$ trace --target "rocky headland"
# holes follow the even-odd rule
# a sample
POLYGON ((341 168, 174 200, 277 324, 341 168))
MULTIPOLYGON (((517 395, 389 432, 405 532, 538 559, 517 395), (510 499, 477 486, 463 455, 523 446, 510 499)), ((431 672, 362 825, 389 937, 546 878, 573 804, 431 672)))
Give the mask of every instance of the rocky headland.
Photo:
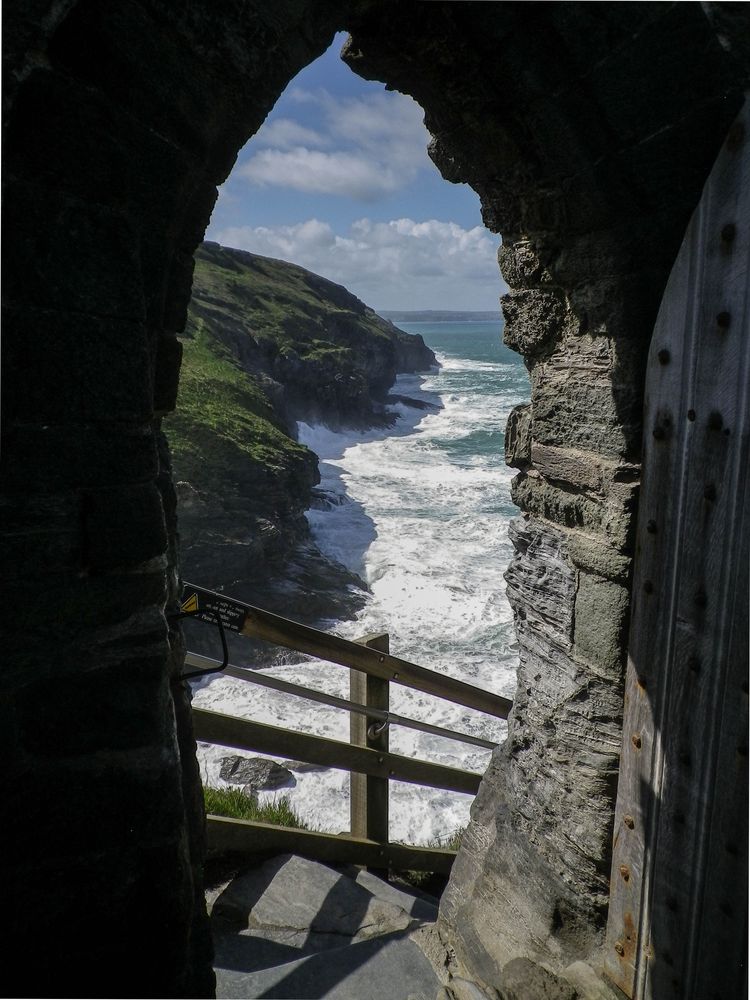
MULTIPOLYGON (((323 557, 311 539, 304 513, 313 504, 319 478, 317 456, 296 440, 296 422, 321 423, 333 429, 388 424, 392 419, 384 403, 397 373, 427 370, 438 362, 419 336, 408 335, 380 316, 343 287, 298 266, 206 242, 197 250, 192 298, 182 342, 183 358, 177 411, 163 423, 171 450, 180 511, 179 530, 183 578, 306 622, 349 615, 363 603, 363 581, 323 557)), ((191 647, 204 646, 200 638, 191 636, 191 647)))

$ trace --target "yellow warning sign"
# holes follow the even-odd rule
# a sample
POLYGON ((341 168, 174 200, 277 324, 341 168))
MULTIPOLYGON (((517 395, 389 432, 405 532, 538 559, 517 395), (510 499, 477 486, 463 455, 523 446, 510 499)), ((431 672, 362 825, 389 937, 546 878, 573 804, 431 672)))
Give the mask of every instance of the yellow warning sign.
POLYGON ((184 601, 181 606, 181 611, 184 613, 193 613, 198 611, 199 606, 197 593, 194 593, 184 601))

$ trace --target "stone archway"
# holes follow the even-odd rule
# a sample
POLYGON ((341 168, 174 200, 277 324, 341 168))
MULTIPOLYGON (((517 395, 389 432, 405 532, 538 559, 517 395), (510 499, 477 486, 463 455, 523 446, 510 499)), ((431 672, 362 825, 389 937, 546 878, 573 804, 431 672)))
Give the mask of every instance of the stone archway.
POLYGON ((532 407, 512 422, 515 497, 525 514, 509 579, 523 651, 509 740, 491 766, 442 911, 441 926, 461 970, 491 984, 506 959, 521 954, 555 966, 589 953, 602 937, 621 714, 621 685, 646 349, 662 287, 710 165, 741 99, 742 76, 698 5, 451 4, 396 4, 319 2, 188 4, 40 0, 6 4, 6 209, 3 497, 9 573, 7 728, 15 760, 7 775, 13 822, 18 948, 42 934, 55 983, 75 982, 81 995, 97 993, 113 967, 121 968, 124 993, 160 995, 210 995, 209 945, 200 896, 201 812, 185 692, 168 682, 179 668, 180 640, 163 618, 176 598, 175 505, 159 418, 173 407, 194 249, 202 237, 221 181, 288 81, 344 28, 353 33, 346 57, 351 68, 413 95, 425 109, 436 162, 447 179, 468 181, 481 196, 486 224, 505 238, 500 264, 512 291, 504 304, 507 340, 525 355, 532 374, 532 407))

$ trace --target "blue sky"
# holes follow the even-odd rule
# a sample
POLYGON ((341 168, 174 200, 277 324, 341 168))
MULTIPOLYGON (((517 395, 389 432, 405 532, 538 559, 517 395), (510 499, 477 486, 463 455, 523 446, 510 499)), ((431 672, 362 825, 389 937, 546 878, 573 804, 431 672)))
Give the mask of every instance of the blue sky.
POLYGON ((478 196, 467 186, 446 183, 426 154, 429 135, 423 125, 423 112, 411 98, 359 78, 340 61, 339 52, 346 36, 341 33, 327 52, 293 79, 262 127, 241 152, 231 176, 222 187, 206 239, 297 263, 344 285, 376 309, 420 309, 497 310, 499 297, 505 290, 495 261, 499 238, 482 227, 478 196))

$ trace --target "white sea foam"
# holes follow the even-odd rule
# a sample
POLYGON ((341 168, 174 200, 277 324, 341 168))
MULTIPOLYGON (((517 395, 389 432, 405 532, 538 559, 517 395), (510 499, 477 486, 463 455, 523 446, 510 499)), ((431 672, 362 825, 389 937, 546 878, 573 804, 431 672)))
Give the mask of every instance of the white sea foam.
MULTIPOLYGON (((356 621, 339 623, 335 631, 348 637, 382 631, 389 632, 392 653, 497 693, 512 697, 517 653, 511 615, 501 575, 511 555, 507 529, 510 472, 500 460, 501 432, 510 408, 521 399, 517 366, 441 356, 442 369, 426 376, 399 376, 393 392, 440 408, 424 410, 396 401, 390 409, 398 416, 393 428, 337 432, 321 426, 299 424, 299 439, 320 456, 321 491, 332 499, 307 512, 312 532, 321 550, 363 576, 372 594, 356 621)), ((194 697, 197 705, 347 742, 349 736, 349 714, 223 676, 203 685, 194 697)), ((470 796, 393 782, 390 793, 392 838, 414 843, 446 835, 467 822, 470 796)), ((348 773, 332 771, 297 773, 291 802, 311 824, 335 831, 348 829, 348 773)), ((390 704, 394 712, 499 742, 504 736, 504 722, 392 683, 390 704)), ((390 744, 394 752, 480 772, 490 759, 488 751, 403 728, 391 727, 390 744)), ((347 697, 349 673, 338 666, 312 661, 269 669, 285 679, 347 697)), ((200 755, 205 779, 219 786, 219 760, 232 751, 203 745, 200 755)))

